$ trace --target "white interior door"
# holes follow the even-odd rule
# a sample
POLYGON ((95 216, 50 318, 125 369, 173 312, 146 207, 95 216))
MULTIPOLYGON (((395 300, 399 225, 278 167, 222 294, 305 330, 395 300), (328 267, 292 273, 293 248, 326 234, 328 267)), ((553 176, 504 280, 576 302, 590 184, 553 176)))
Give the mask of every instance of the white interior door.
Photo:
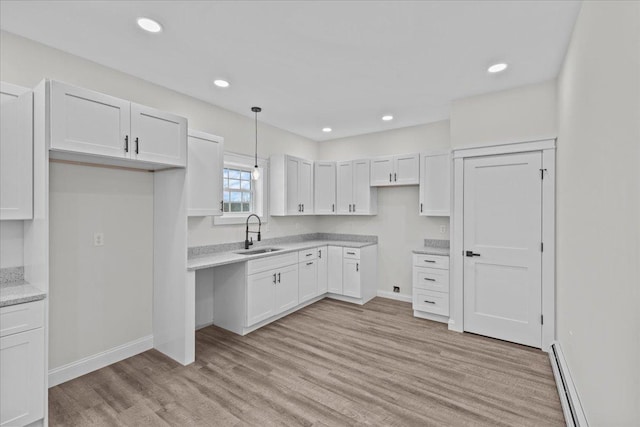
POLYGON ((540 152, 481 157, 466 159, 464 165, 464 330, 470 332, 531 346, 541 347, 541 281, 542 183, 540 173, 542 157, 540 152))

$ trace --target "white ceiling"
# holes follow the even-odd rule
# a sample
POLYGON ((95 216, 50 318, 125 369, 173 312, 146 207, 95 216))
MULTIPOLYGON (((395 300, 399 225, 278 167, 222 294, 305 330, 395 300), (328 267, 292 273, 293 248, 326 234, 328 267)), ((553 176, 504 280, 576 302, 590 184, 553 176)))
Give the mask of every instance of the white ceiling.
POLYGON ((40 42, 248 116, 252 115, 250 107, 256 105, 263 107, 260 120, 315 140, 323 140, 425 123, 448 118, 450 102, 455 99, 552 79, 558 74, 580 5, 577 1, 376 1, 259 1, 255 2, 171 1, 2 1, 0 5, 0 28, 40 42), (142 32, 134 22, 139 15, 154 18, 163 24, 164 31, 156 35, 142 32), (489 64, 505 61, 511 66, 504 74, 491 75, 485 71, 489 64), (232 84, 226 90, 212 85, 214 78, 228 79, 232 84), (384 114, 393 114, 396 120, 384 123, 379 119, 384 114), (320 130, 327 126, 334 129, 329 135, 320 130))

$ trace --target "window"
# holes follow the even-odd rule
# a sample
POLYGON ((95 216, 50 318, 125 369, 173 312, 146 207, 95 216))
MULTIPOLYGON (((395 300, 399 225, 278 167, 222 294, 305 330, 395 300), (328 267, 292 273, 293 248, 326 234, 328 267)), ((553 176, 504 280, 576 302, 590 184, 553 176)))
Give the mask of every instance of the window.
POLYGON ((223 213, 249 213, 253 212, 253 191, 251 177, 251 170, 247 170, 238 168, 229 168, 225 167, 223 171, 223 213))
POLYGON ((235 153, 224 152, 224 164, 222 173, 223 185, 223 216, 213 216, 213 225, 225 225, 244 224, 248 215, 253 213, 259 216, 264 224, 268 221, 268 193, 267 189, 268 175, 268 160, 258 158, 258 165, 261 172, 259 179, 254 181, 251 177, 255 162, 254 157, 235 153))

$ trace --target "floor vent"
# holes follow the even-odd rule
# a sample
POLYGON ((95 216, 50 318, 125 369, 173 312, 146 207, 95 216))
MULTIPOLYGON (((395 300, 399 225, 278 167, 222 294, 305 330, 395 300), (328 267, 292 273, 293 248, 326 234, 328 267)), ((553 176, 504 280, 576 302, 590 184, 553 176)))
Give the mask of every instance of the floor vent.
POLYGON ((565 419, 567 427, 589 427, 586 418, 569 370, 561 348, 558 341, 552 343, 549 355, 565 419))

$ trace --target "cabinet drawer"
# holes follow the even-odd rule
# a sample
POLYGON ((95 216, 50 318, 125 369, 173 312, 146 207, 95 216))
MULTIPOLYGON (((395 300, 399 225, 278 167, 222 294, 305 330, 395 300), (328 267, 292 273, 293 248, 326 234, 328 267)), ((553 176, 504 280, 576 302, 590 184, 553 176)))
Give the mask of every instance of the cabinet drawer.
POLYGON ((298 252, 298 262, 301 262, 315 260, 318 256, 318 249, 320 248, 311 248, 313 249, 303 250, 298 252))
POLYGON ((449 257, 445 256, 432 255, 414 254, 414 266, 421 267, 426 267, 440 269, 449 269, 449 257))
POLYGON ((360 259, 360 249, 354 248, 343 248, 343 257, 347 259, 360 259))
POLYGON ((413 267, 413 286, 417 288, 434 291, 448 293, 449 291, 449 271, 441 269, 418 267, 413 267))
POLYGON ((447 293, 430 291, 418 288, 413 288, 413 309, 416 310, 445 316, 449 316, 449 294, 447 293))
POLYGON ((44 301, 38 301, 27 303, 4 307, 0 308, 0 335, 2 337, 29 330, 42 327, 44 323, 44 301))
POLYGON ((294 264, 298 264, 298 255, 297 251, 292 253, 266 257, 254 260, 248 261, 247 274, 249 275, 294 264))

